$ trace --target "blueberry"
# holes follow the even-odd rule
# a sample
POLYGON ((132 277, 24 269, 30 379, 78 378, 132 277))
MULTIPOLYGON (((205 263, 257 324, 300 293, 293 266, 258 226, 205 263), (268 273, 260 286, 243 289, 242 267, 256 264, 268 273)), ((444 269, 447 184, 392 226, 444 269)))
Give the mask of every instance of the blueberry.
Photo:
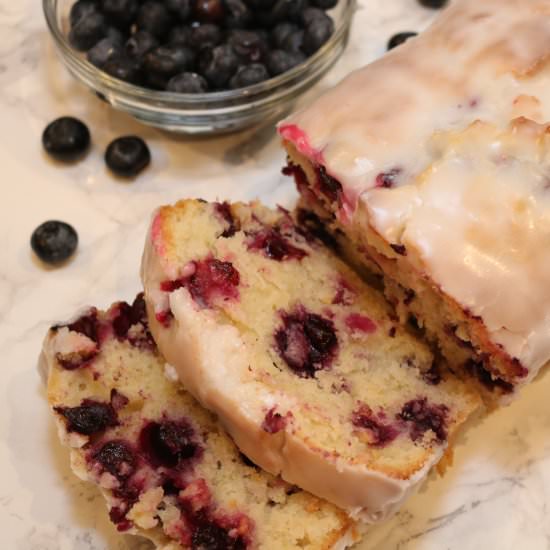
POLYGON ((289 34, 283 42, 282 49, 289 52, 298 52, 302 51, 304 44, 304 40, 305 32, 301 29, 289 34))
POLYGON ((80 51, 85 51, 89 49, 93 46, 107 34, 108 26, 104 15, 98 12, 92 12, 80 18, 71 29, 69 33, 69 41, 74 48, 80 51))
POLYGON ((402 32, 394 35, 389 40, 387 45, 387 49, 390 50, 402 44, 411 38, 417 36, 417 32, 402 32))
POLYGON ((209 47, 211 48, 218 45, 222 40, 222 31, 217 25, 208 23, 192 27, 191 31, 190 44, 194 49, 199 50, 203 48, 209 47))
POLYGON ((262 38, 259 34, 253 31, 241 30, 235 30, 231 32, 227 43, 232 47, 234 51, 244 63, 251 63, 256 62, 262 59, 267 51, 268 47, 267 43, 262 38))
POLYGON ((137 14, 139 5, 138 0, 102 0, 101 4, 102 12, 114 23, 120 27, 127 28, 132 24, 137 14))
POLYGON ((334 21, 322 11, 323 16, 313 17, 306 25, 303 42, 303 49, 305 53, 311 55, 321 48, 330 38, 334 31, 334 21))
POLYGON ((80 406, 74 407, 55 407, 54 410, 66 419, 67 432, 76 432, 85 435, 90 435, 98 433, 106 429, 117 425, 117 414, 111 404, 98 402, 93 400, 84 400, 80 406))
POLYGON ((333 8, 337 5, 338 1, 339 0, 310 0, 311 2, 314 6, 324 10, 328 10, 333 8))
POLYGON ((109 58, 103 66, 102 70, 113 77, 126 82, 134 84, 140 84, 143 78, 141 67, 138 61, 125 56, 109 58))
POLYGON ((192 46, 192 42, 191 38, 192 34, 192 28, 188 26, 179 25, 172 28, 169 34, 168 39, 168 44, 172 46, 192 46))
POLYGON ((211 49, 207 49, 202 52, 199 61, 199 71, 207 80, 213 86, 219 88, 225 87, 237 70, 239 63, 239 58, 230 45, 224 44, 211 49))
POLYGON ((434 9, 438 9, 444 7, 448 2, 448 0, 419 0, 419 2, 422 6, 434 9))
POLYGON ((142 31, 140 30, 133 34, 128 40, 125 45, 125 51, 127 56, 131 58, 136 58, 138 59, 142 57, 154 48, 158 46, 158 41, 153 35, 146 31, 142 31))
POLYGON ((122 441, 109 441, 102 446, 92 457, 107 471, 120 480, 126 479, 132 475, 135 470, 137 463, 137 459, 129 445, 122 441))
POLYGON ((121 49, 120 45, 112 40, 111 38, 106 37, 101 40, 87 52, 87 57, 88 61, 97 67, 101 68, 112 58, 120 55, 121 49))
POLYGON ((251 22, 252 18, 252 14, 246 5, 242 0, 224 0, 225 10, 226 14, 224 23, 226 28, 232 29, 243 28, 247 27, 251 22))
POLYGON ((82 17, 85 17, 94 12, 98 12, 98 7, 95 0, 79 0, 72 5, 69 15, 69 20, 72 28, 82 17))
POLYGON ((173 18, 163 3, 148 0, 139 7, 136 22, 138 29, 146 31, 160 39, 164 38, 172 25, 173 18))
POLYGON ((119 29, 113 26, 109 26, 107 30, 105 38, 108 38, 121 47, 122 47, 127 38, 125 34, 119 29))
POLYGON ((128 177, 135 176, 149 164, 151 158, 149 149, 144 141, 140 138, 136 136, 126 136, 115 139, 108 145, 105 155, 105 161, 110 170, 119 176, 128 177))
POLYGON ((170 78, 177 74, 188 70, 192 70, 195 59, 195 54, 190 48, 183 46, 159 46, 151 51, 145 56, 144 65, 148 82, 152 85, 161 88, 165 88, 170 78))
POLYGON ((168 10, 175 15, 183 22, 189 19, 192 11, 192 4, 191 0, 165 0, 165 5, 168 10))
POLYGON ((288 52, 281 50, 273 50, 267 54, 266 63, 269 71, 272 76, 275 76, 284 73, 298 65, 304 61, 305 57, 302 53, 296 52, 288 52))
POLYGON ((245 0, 245 2, 251 9, 256 10, 262 10, 266 11, 271 9, 275 3, 276 0, 245 0))
POLYGON ((88 149, 90 142, 90 133, 86 125, 78 119, 71 117, 61 117, 50 123, 43 132, 42 139, 43 146, 50 155, 59 160, 66 161, 71 161, 82 155, 88 149))
POLYGON ((224 17, 225 11, 222 0, 196 0, 195 2, 194 15, 198 21, 208 23, 217 23, 222 21, 224 17))
POLYGON ((314 20, 317 19, 322 19, 327 17, 324 11, 318 8, 312 7, 308 7, 303 10, 300 16, 300 21, 302 25, 306 26, 314 20))
POLYGON ((57 264, 66 260, 71 257, 77 248, 78 240, 77 234, 73 227, 66 223, 60 221, 52 220, 41 224, 33 233, 31 237, 31 247, 38 257, 44 262, 50 264, 57 264))
POLYGON ((230 79, 230 87, 233 89, 248 87, 266 80, 269 79, 269 74, 264 64, 257 63, 251 64, 240 67, 235 75, 230 79))
POLYGON ((272 43, 276 49, 285 49, 283 46, 288 36, 289 36, 299 30, 298 25, 288 22, 284 22, 276 25, 271 32, 270 38, 272 43))
POLYGON ((196 73, 186 72, 172 77, 167 85, 166 89, 171 92, 196 94, 199 93, 204 93, 208 92, 208 83, 203 77, 196 73))
POLYGON ((204 521, 197 526, 193 533, 191 544, 193 549, 200 550, 243 550, 248 546, 239 534, 236 538, 231 536, 225 528, 212 522, 204 521))
POLYGON ((270 13, 273 23, 275 23, 286 20, 298 21, 307 4, 307 0, 277 0, 270 13))

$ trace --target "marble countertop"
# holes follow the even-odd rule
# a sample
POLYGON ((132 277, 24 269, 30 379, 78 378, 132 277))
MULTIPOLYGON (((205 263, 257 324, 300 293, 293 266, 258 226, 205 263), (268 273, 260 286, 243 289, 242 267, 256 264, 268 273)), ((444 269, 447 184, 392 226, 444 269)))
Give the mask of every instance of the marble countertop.
MULTIPOLYGON (((36 366, 42 339, 49 326, 72 315, 81 306, 92 303, 102 307, 117 299, 129 299, 139 290, 138 269, 146 225, 154 206, 192 195, 210 199, 246 200, 259 197, 269 204, 291 205, 295 197, 293 186, 279 172, 285 159, 271 126, 227 137, 200 140, 178 137, 139 125, 125 115, 116 113, 69 77, 56 57, 44 23, 38 0, 0 1, 0 165, 3 169, 0 220, 3 249, 0 265, 0 346, 4 376, 0 389, 0 505, 1 547, 11 550, 123 550, 149 548, 143 541, 117 535, 107 519, 103 502, 94 489, 76 480, 69 471, 67 454, 58 443, 36 366), (46 159, 39 139, 46 123, 65 113, 77 116, 89 123, 94 145, 86 160, 70 166, 59 166, 46 159), (58 218, 73 224, 79 233, 80 245, 75 259, 61 269, 45 269, 32 256, 28 240, 34 228, 44 220, 58 218), (137 133, 150 143, 153 159, 151 167, 132 184, 114 180, 105 169, 102 156, 107 143, 117 135, 137 133)), ((473 426, 457 445, 454 464, 442 478, 431 478, 394 519, 370 530, 360 550, 467 550, 484 548, 550 550, 550 406, 550 376, 535 381, 517 402, 473 426)), ((356 67, 382 54, 388 37, 396 31, 423 29, 434 13, 419 7, 414 0, 365 0, 360 3, 348 51, 328 77, 309 94, 316 94, 356 67)))

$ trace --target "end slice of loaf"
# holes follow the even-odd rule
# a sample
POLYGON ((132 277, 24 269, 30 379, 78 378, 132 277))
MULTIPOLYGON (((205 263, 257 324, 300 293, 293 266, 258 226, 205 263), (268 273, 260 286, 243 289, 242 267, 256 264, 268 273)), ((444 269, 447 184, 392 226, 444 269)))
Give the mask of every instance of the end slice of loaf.
POLYGON ((175 368, 185 387, 220 418, 243 453, 266 470, 340 506, 359 518, 374 522, 391 514, 443 455, 458 428, 479 405, 478 397, 444 369, 424 344, 403 331, 381 295, 371 289, 329 249, 334 241, 314 216, 297 219, 285 210, 271 211, 257 204, 218 204, 189 200, 159 209, 153 219, 144 254, 142 272, 151 330, 162 353, 175 368))
POLYGON ((212 415, 206 411, 177 383, 174 371, 159 353, 149 332, 142 295, 131 305, 123 302, 115 304, 105 313, 91 308, 73 322, 52 328, 45 339, 42 362, 47 371, 48 399, 55 417, 61 442, 70 448, 72 470, 79 477, 98 486, 105 498, 111 519, 120 532, 141 535, 153 541, 158 549, 168 550, 319 549, 342 549, 358 540, 359 532, 353 521, 335 507, 261 470, 242 455, 212 415))

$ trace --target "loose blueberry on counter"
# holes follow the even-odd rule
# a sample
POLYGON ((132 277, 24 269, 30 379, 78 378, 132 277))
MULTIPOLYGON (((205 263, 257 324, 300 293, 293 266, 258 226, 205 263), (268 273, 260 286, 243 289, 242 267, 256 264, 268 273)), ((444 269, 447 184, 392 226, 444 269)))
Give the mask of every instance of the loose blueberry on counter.
POLYGON ((96 43, 107 35, 108 28, 107 21, 104 15, 95 10, 80 17, 72 27, 69 33, 69 41, 74 48, 80 51, 85 51, 93 47, 96 43))
POLYGON ((136 136, 125 136, 116 139, 108 145, 105 155, 105 161, 110 170, 119 176, 126 177, 133 177, 143 170, 150 162, 151 157, 149 149, 144 141, 140 138, 136 136))
POLYGON ((73 117, 62 117, 53 121, 47 126, 42 135, 42 140, 43 146, 47 153, 58 160, 65 161, 70 161, 74 160, 86 152, 90 144, 90 133, 86 125, 79 120, 73 117))
POLYGON ((235 89, 242 88, 254 85, 269 79, 269 74, 265 66, 259 63, 253 63, 253 64, 242 66, 238 69, 237 73, 230 79, 230 88, 235 89))
POLYGON ((396 34, 392 36, 388 42, 387 49, 390 50, 402 44, 411 38, 417 36, 418 33, 414 32, 402 32, 396 34))
POLYGON ((208 83, 203 77, 196 73, 189 72, 185 72, 171 78, 166 87, 167 91, 178 93, 189 93, 191 94, 204 93, 208 92, 208 83))
POLYGON ((41 224, 33 233, 31 237, 31 247, 35 253, 43 262, 54 265, 65 261, 73 255, 78 245, 78 237, 76 232, 73 227, 66 223, 60 221, 52 220, 41 224))
POLYGON ((444 7, 448 2, 448 0, 419 0, 419 2, 422 6, 434 9, 438 9, 444 7))

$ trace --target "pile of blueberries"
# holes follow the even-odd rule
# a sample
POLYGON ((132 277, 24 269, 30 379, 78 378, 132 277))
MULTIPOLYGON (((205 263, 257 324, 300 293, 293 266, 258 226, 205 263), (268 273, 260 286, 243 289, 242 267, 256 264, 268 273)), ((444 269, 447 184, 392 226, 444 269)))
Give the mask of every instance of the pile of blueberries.
POLYGON ((79 0, 71 7, 69 41, 75 49, 84 52, 91 63, 111 76, 130 83, 156 90, 166 90, 178 93, 199 93, 241 88, 256 84, 283 73, 303 62, 325 44, 334 32, 334 22, 325 11, 335 7, 339 0, 79 0))

